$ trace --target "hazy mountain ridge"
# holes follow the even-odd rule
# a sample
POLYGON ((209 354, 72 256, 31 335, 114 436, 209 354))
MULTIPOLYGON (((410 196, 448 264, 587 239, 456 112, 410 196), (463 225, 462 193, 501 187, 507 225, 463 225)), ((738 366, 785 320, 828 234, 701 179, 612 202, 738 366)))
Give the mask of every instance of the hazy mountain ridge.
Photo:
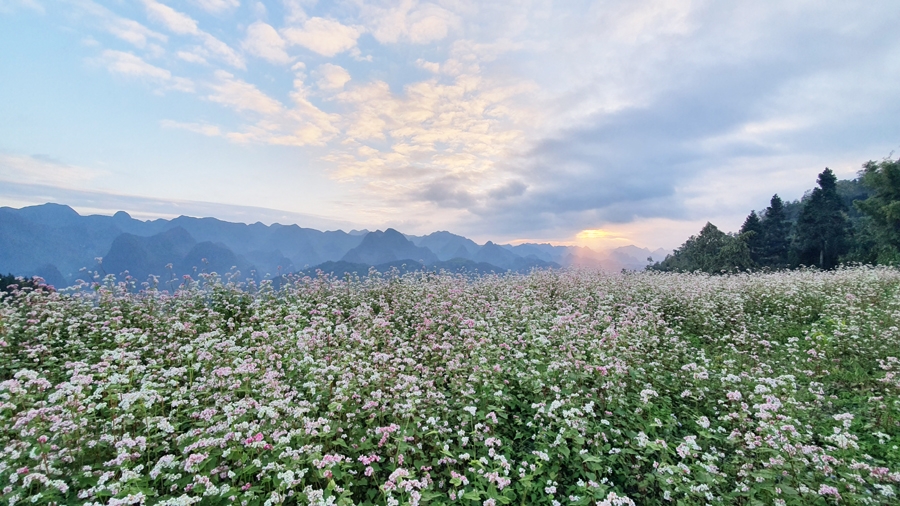
POLYGON ((55 286, 64 286, 88 277, 85 268, 119 276, 126 272, 141 282, 154 275, 166 278, 200 272, 225 273, 236 267, 244 277, 264 278, 292 272, 314 273, 318 269, 336 274, 353 273, 365 274, 372 265, 380 272, 395 267, 410 270, 426 268, 440 270, 479 272, 527 271, 533 268, 588 267, 612 270, 645 268, 647 255, 656 258, 657 252, 631 246, 600 254, 588 248, 545 244, 499 245, 489 241, 482 246, 463 236, 442 231, 422 236, 405 235, 393 229, 383 230, 321 231, 296 225, 232 223, 213 218, 178 217, 173 219, 137 220, 121 210, 112 216, 82 216, 67 205, 46 204, 18 209, 0 207, 0 271, 28 276, 39 275, 55 286))

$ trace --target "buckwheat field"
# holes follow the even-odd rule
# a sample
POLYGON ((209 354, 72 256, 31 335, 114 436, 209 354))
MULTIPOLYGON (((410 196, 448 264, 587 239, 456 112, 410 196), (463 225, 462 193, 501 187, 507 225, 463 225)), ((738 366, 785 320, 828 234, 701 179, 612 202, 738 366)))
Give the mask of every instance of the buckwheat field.
POLYGON ((0 502, 12 504, 437 505, 616 505, 897 504, 900 500, 900 271, 888 268, 851 267, 830 272, 804 271, 719 276, 649 273, 615 274, 569 271, 472 278, 446 274, 374 275, 366 279, 302 278, 276 290, 271 284, 238 283, 212 276, 157 287, 107 278, 59 292, 24 289, 0 297, 0 502))

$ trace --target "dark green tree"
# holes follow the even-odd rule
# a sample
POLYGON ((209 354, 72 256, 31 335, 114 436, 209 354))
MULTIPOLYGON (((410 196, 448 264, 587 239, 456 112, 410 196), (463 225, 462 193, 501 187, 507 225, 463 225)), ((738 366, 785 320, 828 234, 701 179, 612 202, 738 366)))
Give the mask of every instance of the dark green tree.
POLYGON ((739 234, 745 238, 751 258, 755 263, 759 264, 762 254, 762 250, 764 245, 763 228, 761 221, 755 210, 752 210, 745 220, 739 232, 739 234))
POLYGON ((737 236, 724 233, 711 223, 707 223, 697 236, 691 236, 687 241, 664 260, 648 267, 648 269, 665 271, 688 272, 700 271, 710 273, 732 272, 744 270, 756 267, 750 256, 750 251, 746 241, 746 236, 741 235, 737 236))
POLYGON ((796 237, 796 246, 798 262, 805 265, 814 265, 824 269, 834 268, 838 263, 841 256, 848 251, 850 244, 850 225, 847 215, 847 209, 837 191, 837 179, 832 171, 827 168, 818 176, 818 187, 813 190, 803 206, 797 220, 796 237))
POLYGON ((867 199, 854 201, 854 205, 865 217, 865 236, 871 241, 869 253, 877 263, 894 264, 900 262, 900 159, 896 160, 887 158, 878 163, 870 161, 863 165, 860 175, 861 182, 870 191, 867 199))
POLYGON ((762 241, 760 265, 769 267, 780 268, 788 266, 788 257, 790 246, 790 233, 792 225, 787 216, 784 204, 781 198, 776 194, 770 199, 770 205, 766 208, 762 224, 762 241))

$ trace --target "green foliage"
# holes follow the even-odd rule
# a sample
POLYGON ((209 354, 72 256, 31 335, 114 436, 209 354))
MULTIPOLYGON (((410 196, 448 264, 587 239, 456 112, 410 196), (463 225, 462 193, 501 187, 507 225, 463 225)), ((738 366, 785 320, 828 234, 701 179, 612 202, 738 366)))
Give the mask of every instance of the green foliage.
POLYGON ((855 207, 869 219, 866 223, 869 237, 873 244, 875 262, 895 265, 900 259, 900 159, 896 160, 887 158, 878 163, 871 161, 867 162, 860 173, 862 183, 872 192, 866 200, 859 200, 854 203, 855 207))
POLYGON ((751 257, 751 250, 747 243, 756 233, 755 231, 735 236, 724 233, 711 223, 707 223, 697 236, 691 236, 684 244, 665 259, 648 267, 651 270, 674 272, 693 272, 697 271, 709 273, 735 272, 749 269, 756 266, 751 257))
POLYGON ((676 271, 731 272, 739 268, 784 269, 803 265, 831 269, 843 263, 900 265, 900 161, 887 158, 880 162, 868 161, 855 180, 838 180, 829 168, 818 175, 818 186, 798 200, 785 202, 776 194, 771 198, 769 206, 763 212, 750 211, 738 234, 731 236, 711 229, 697 237, 692 237, 669 258, 647 268, 651 270, 676 271), (741 239, 749 253, 749 264, 739 244, 730 241, 727 237, 741 239))
POLYGON ((792 225, 788 219, 783 201, 776 193, 771 199, 769 207, 765 210, 764 219, 761 224, 763 231, 763 243, 760 261, 760 265, 773 268, 783 268, 787 266, 790 246, 790 233, 792 225))
POLYGON ((741 228, 739 233, 746 238, 747 245, 749 250, 751 260, 758 265, 760 262, 765 244, 764 230, 760 219, 755 211, 751 211, 745 220, 741 228))
POLYGON ((837 266, 840 256, 849 251, 850 225, 845 204, 837 192, 837 179, 831 170, 827 168, 818 177, 818 187, 814 189, 801 210, 796 227, 796 245, 799 263, 806 265, 814 265, 820 268, 830 269, 837 266))

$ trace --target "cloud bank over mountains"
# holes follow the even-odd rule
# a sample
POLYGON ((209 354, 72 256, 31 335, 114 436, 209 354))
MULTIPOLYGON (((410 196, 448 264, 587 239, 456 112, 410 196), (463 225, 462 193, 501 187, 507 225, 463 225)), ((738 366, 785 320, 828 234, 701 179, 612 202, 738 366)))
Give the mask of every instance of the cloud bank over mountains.
MULTIPOLYGON (((82 63, 72 70, 73 87, 114 86, 124 110, 142 122, 70 135, 26 130, 0 145, 6 163, 36 167, 41 160, 20 161, 34 153, 48 153, 64 165, 107 174, 82 185, 81 190, 185 200, 208 201, 323 215, 373 228, 394 226, 421 233, 445 227, 478 237, 531 238, 570 242, 582 230, 646 230, 630 241, 672 247, 707 219, 723 221, 724 229, 735 228, 749 209, 763 207, 772 193, 798 197, 825 165, 847 178, 867 159, 881 158, 900 146, 900 88, 900 40, 892 35, 900 16, 900 6, 891 2, 823 6, 815 3, 670 1, 518 2, 433 1, 241 2, 237 0, 157 1, 105 6, 88 0, 51 4, 35 1, 4 4, 5 25, 19 23, 3 37, 27 37, 26 29, 66 45, 67 59, 82 63), (128 152, 111 152, 100 144, 129 144, 128 152), (146 181, 146 171, 155 170, 161 181, 146 181)), ((0 64, 12 78, 0 90, 27 105, 6 110, 29 121, 52 122, 54 113, 38 114, 30 105, 44 99, 20 70, 0 64)), ((41 46, 3 50, 15 58, 44 59, 41 46)), ((115 126, 126 120, 99 106, 90 113, 115 126)), ((25 177, 31 184, 63 186, 34 170, 25 177)), ((64 106, 58 114, 84 115, 64 106)), ((57 102, 70 96, 58 89, 57 102)))

